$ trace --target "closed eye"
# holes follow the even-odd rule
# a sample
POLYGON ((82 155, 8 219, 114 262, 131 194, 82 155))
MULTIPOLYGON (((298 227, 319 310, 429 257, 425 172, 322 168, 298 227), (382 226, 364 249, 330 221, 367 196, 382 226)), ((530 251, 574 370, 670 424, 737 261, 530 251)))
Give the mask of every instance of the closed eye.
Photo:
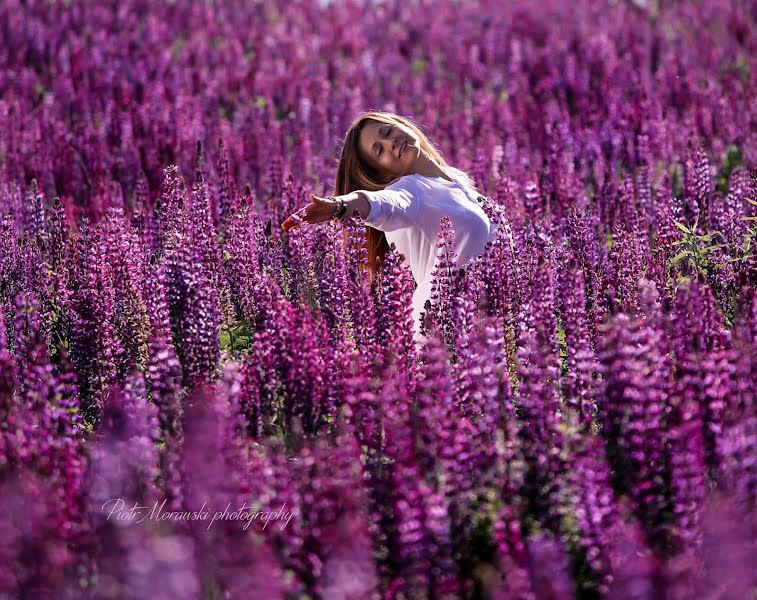
MULTIPOLYGON (((386 129, 386 134, 385 132, 384 137, 388 137, 388 136, 391 131, 391 126, 388 126, 388 129, 386 129)), ((379 149, 377 153, 377 157, 381 155, 382 149, 380 146, 379 149)))

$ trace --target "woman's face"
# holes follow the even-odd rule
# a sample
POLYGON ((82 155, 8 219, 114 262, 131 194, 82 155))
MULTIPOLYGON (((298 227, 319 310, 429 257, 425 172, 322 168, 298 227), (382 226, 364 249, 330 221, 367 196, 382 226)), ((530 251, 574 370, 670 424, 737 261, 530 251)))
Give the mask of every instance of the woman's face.
POLYGON ((413 172, 413 166, 420 154, 419 142, 411 130, 399 125, 381 123, 370 120, 365 123, 361 131, 358 142, 359 150, 363 159, 381 173, 392 178, 400 177, 413 172))

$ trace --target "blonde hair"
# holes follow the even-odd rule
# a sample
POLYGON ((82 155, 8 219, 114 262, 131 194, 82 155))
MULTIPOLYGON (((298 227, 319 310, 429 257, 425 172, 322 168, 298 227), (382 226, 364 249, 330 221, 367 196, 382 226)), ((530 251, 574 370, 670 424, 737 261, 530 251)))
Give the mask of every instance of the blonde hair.
MULTIPOLYGON (((383 176, 376 169, 361 158, 358 149, 359 137, 363 127, 369 121, 397 126, 401 125, 413 132, 419 141, 420 149, 440 165, 447 175, 459 182, 474 188, 474 183, 466 172, 450 166, 420 128, 410 118, 383 111, 368 111, 360 114, 351 124, 345 136, 337 171, 334 195, 348 194, 356 190, 374 191, 383 189, 399 178, 383 176)), ((366 240, 369 276, 372 281, 378 267, 389 248, 384 232, 370 227, 366 226, 367 233, 366 240)), ((345 243, 349 242, 345 232, 345 243)))

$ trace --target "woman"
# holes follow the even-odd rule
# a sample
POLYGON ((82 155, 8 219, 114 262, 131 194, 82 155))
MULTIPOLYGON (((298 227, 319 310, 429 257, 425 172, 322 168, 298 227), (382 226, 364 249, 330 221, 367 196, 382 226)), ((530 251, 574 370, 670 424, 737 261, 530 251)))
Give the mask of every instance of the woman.
POLYGON ((408 119, 388 112, 365 112, 351 124, 345 138, 336 177, 335 195, 324 198, 311 194, 311 203, 295 212, 281 224, 287 232, 304 222, 312 224, 352 217, 356 210, 367 231, 367 241, 369 277, 374 277, 379 262, 392 242, 408 262, 417 286, 413 295, 413 311, 416 343, 420 340, 420 317, 431 290, 431 278, 437 254, 436 241, 442 217, 447 214, 453 222, 457 249, 456 258, 461 266, 480 254, 493 236, 494 227, 479 203, 484 200, 465 173, 448 165, 422 131, 408 119))

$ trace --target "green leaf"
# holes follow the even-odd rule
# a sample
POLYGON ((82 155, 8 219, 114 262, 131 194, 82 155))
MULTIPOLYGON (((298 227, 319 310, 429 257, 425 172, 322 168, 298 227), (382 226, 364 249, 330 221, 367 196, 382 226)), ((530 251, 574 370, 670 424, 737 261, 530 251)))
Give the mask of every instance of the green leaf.
POLYGON ((689 252, 685 251, 678 254, 674 257, 671 260, 671 264, 676 265, 689 255, 689 252))
POLYGON ((426 61, 421 58, 414 60, 411 65, 411 69, 413 73, 418 74, 422 73, 425 69, 426 61))
POLYGON ((674 221, 675 224, 679 229, 688 234, 692 233, 693 232, 686 227, 686 226, 681 223, 677 221, 674 221))
POLYGON ((725 247, 727 245, 721 244, 717 244, 719 245, 713 245, 706 247, 702 249, 702 253, 706 253, 712 251, 712 250, 725 247))
POLYGON ((703 236, 699 239, 704 239, 708 240, 715 236, 719 236, 723 239, 725 239, 725 237, 720 231, 716 230, 713 231, 703 236))

